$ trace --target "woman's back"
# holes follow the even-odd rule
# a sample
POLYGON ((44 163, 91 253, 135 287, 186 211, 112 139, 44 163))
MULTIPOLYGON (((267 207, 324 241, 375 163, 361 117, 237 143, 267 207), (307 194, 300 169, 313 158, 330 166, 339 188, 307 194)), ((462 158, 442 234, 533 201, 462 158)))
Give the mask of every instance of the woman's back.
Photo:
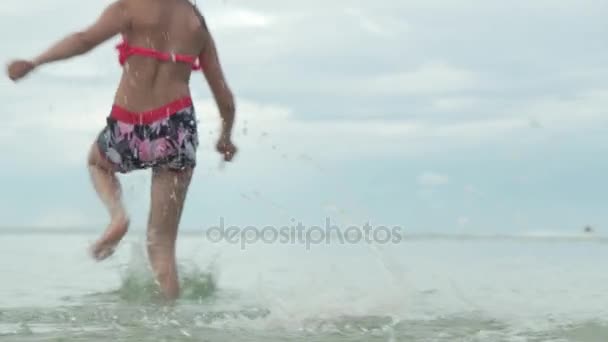
MULTIPOLYGON (((123 37, 129 46, 155 50, 161 53, 192 56, 196 58, 200 55, 209 37, 207 30, 195 7, 187 0, 124 0, 125 15, 129 16, 130 25, 123 37)), ((115 103, 134 111, 142 111, 160 106, 178 98, 189 95, 189 81, 192 70, 192 64, 180 62, 165 61, 147 56, 131 55, 126 60, 121 81, 116 94, 115 103)))

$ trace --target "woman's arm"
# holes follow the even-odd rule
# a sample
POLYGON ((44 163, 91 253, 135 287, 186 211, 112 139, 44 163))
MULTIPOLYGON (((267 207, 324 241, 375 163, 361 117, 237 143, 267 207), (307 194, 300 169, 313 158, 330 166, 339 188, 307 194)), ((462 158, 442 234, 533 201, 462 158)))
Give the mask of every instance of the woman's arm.
POLYGON ((222 121, 222 130, 219 141, 216 146, 217 151, 223 155, 225 161, 231 161, 237 152, 237 148, 232 142, 231 135, 235 117, 235 104, 233 95, 225 79, 213 39, 209 33, 205 47, 199 57, 205 77, 214 97, 218 107, 222 121))
POLYGON ((219 141, 216 146, 217 151, 223 155, 225 161, 231 161, 237 152, 236 146, 232 143, 231 138, 235 115, 235 106, 233 94, 227 84, 219 59, 216 47, 212 36, 206 25, 204 18, 196 6, 193 6, 194 10, 200 21, 205 36, 203 49, 199 55, 199 61, 202 67, 204 75, 211 90, 218 107, 222 121, 222 130, 219 141))
POLYGON ((118 0, 106 8, 94 24, 82 31, 71 34, 55 44, 40 55, 32 60, 19 60, 11 62, 7 69, 10 79, 15 81, 25 76, 38 66, 56 61, 68 59, 88 52, 97 46, 114 36, 126 30, 131 25, 131 20, 125 4, 126 0, 118 0))
POLYGON ((222 137, 230 138, 234 120, 235 112, 235 108, 234 99, 225 79, 219 60, 219 58, 213 38, 207 26, 204 18, 197 6, 193 4, 194 11, 200 22, 204 37, 204 45, 199 57, 203 72, 217 104, 222 120, 222 137))
POLYGON ((203 69, 204 74, 218 107, 222 120, 222 135, 230 138, 234 121, 235 113, 235 107, 234 98, 225 78, 219 59, 216 47, 213 39, 210 34, 205 47, 199 58, 203 69))
POLYGON ((84 54, 116 35, 126 30, 130 24, 130 17, 125 5, 125 0, 118 0, 106 8, 94 24, 82 31, 71 34, 51 47, 46 51, 32 61, 35 66, 66 59, 84 54))

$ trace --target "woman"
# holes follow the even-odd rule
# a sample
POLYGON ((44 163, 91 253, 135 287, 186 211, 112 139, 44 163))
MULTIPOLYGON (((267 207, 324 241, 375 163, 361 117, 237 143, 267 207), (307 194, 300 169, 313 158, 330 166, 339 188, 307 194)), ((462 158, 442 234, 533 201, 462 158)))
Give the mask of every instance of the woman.
POLYGON ((45 64, 84 54, 116 35, 122 34, 123 42, 118 46, 119 60, 124 68, 107 124, 91 147, 88 162, 91 178, 98 195, 109 211, 111 222, 103 235, 91 248, 92 257, 102 260, 110 256, 128 229, 129 219, 121 199, 121 188, 115 173, 127 173, 137 170, 152 169, 151 205, 147 233, 149 259, 165 298, 172 300, 179 296, 179 288, 175 257, 176 236, 185 198, 196 162, 195 156, 198 143, 196 117, 190 96, 189 81, 192 71, 202 69, 218 106, 222 119, 222 131, 216 147, 226 161, 231 161, 237 151, 231 140, 235 108, 232 94, 225 81, 213 39, 198 8, 187 0, 118 0, 107 7, 93 25, 82 31, 69 35, 33 60, 17 60, 8 65, 8 76, 15 82, 45 64))

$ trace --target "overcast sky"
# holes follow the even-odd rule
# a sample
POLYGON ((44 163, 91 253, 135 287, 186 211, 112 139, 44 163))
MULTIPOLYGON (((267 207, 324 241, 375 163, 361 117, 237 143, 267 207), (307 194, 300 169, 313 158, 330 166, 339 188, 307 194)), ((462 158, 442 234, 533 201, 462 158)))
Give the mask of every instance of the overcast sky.
MULTIPOLYGON (((604 0, 554 0, 478 1, 402 0, 358 1, 198 0, 217 42, 223 65, 238 102, 236 138, 241 153, 235 163, 219 169, 219 157, 211 150, 218 124, 217 111, 200 74, 192 79, 202 137, 198 166, 184 215, 183 229, 203 229, 225 217, 228 224, 289 224, 293 218, 309 225, 322 223, 327 215, 339 222, 397 224, 416 231, 516 233, 521 231, 576 232, 587 223, 608 230, 607 189, 608 115, 608 3, 604 0)), ((2 78, 0 150, 4 166, 0 172, 0 214, 6 227, 25 226, 55 227, 78 226, 102 229, 107 218, 89 183, 85 159, 88 148, 105 121, 120 73, 113 40, 86 56, 42 68, 17 86, 2 78)), ((32 56, 66 33, 89 25, 109 1, 3 0, 0 13, 1 60, 32 56)), ((123 177, 135 228, 144 227, 149 198, 149 175, 144 172, 123 177)))

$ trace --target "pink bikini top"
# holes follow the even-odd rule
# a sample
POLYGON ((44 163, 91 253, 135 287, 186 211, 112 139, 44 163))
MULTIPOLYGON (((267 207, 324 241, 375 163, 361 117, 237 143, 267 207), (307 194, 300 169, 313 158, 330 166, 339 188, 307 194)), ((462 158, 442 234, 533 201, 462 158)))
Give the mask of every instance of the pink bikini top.
POLYGON ((152 49, 140 47, 130 46, 124 37, 123 38, 122 42, 115 47, 119 53, 119 61, 120 65, 124 65, 126 61, 130 56, 135 55, 149 57, 168 62, 178 62, 190 64, 192 65, 192 70, 202 70, 198 57, 194 56, 162 52, 152 49))

